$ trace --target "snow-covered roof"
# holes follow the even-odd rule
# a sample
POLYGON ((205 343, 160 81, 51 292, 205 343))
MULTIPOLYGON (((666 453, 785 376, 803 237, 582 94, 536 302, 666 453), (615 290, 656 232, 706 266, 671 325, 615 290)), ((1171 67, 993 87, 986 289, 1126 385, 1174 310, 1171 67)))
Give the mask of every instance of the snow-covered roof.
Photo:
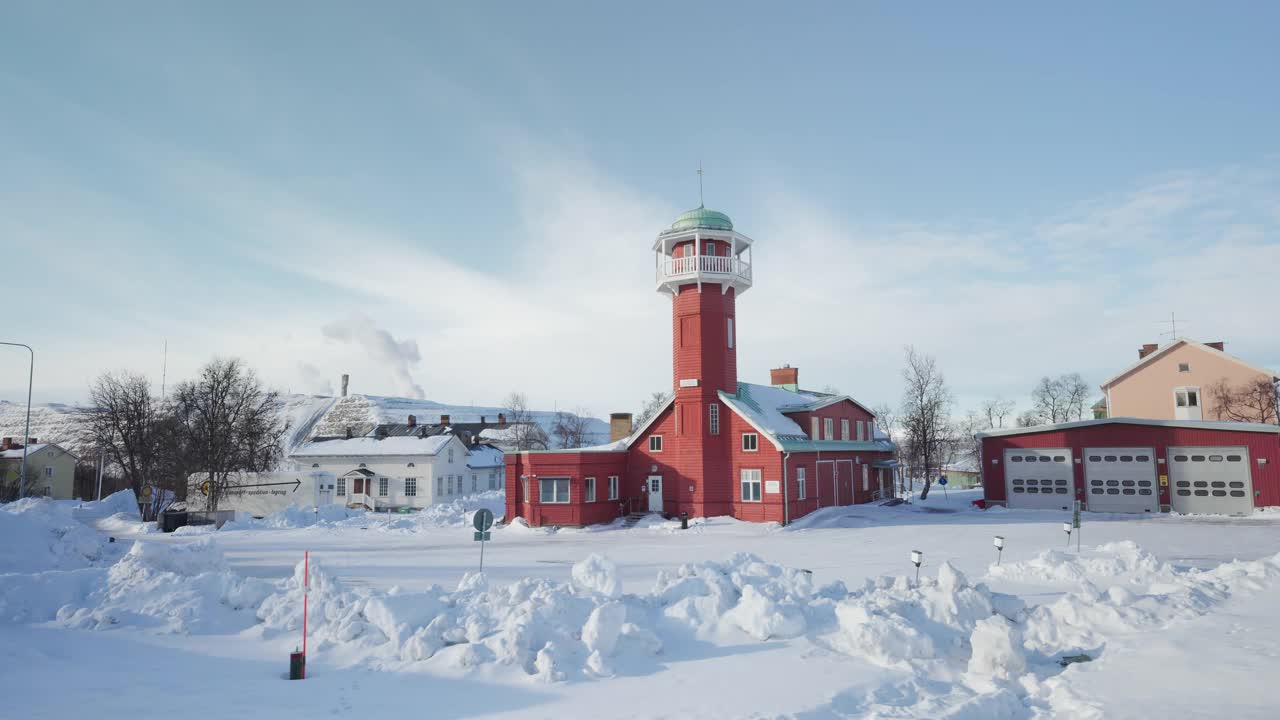
POLYGON ((1214 354, 1243 366, 1259 374, 1271 376, 1273 378, 1280 377, 1275 371, 1253 365, 1225 352, 1196 341, 1185 338, 1179 337, 1169 343, 1140 359, 1101 384, 1101 388, 1104 390, 1119 380, 1177 347, 1184 345, 1189 345, 1208 353, 1214 354))
MULTIPOLYGON (((23 457, 24 452, 23 448, 4 450, 2 456, 5 459, 19 459, 23 457)), ((38 443, 26 447, 26 454, 30 456, 49 446, 49 443, 38 443)))
POLYGON ((543 450, 532 450, 516 451, 521 454, 581 453, 598 453, 625 452, 633 438, 639 435, 634 435, 612 442, 598 445, 575 448, 566 448, 543 450))
POLYGON ((850 398, 846 396, 834 397, 793 391, 778 387, 739 382, 736 396, 722 392, 718 395, 724 403, 765 436, 780 450, 791 452, 832 451, 893 451, 894 445, 886 438, 867 441, 815 441, 794 421, 784 413, 807 411, 812 406, 821 407, 850 398))
POLYGON ((412 436, 389 437, 382 439, 363 437, 312 442, 307 443, 293 452, 290 457, 334 457, 435 455, 456 437, 450 434, 423 438, 412 436))
POLYGON ((1009 436, 1065 430, 1108 424, 1118 424, 1156 426, 1184 428, 1280 434, 1280 426, 1269 424, 1221 421, 1191 420, 1173 420, 1118 417, 1050 424, 1019 428, 992 429, 978 433, 974 436, 980 438, 1009 436))
POLYGON ((503 466, 505 462, 504 454, 500 449, 485 445, 480 445, 469 448, 468 455, 467 466, 473 468, 487 468, 503 466))

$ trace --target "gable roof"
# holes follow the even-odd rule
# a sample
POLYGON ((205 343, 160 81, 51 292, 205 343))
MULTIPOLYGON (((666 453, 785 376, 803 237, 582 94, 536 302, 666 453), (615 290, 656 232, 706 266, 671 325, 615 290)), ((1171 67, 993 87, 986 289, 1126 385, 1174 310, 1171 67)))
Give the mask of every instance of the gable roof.
POLYGON ((721 401, 767 438, 777 449, 788 452, 808 452, 825 450, 876 451, 892 451, 894 447, 892 441, 876 439, 865 441, 818 441, 810 437, 787 413, 805 411, 827 406, 847 399, 859 406, 864 407, 846 396, 831 397, 792 391, 782 388, 739 382, 737 395, 730 395, 722 391, 718 394, 721 401))
POLYGON ((1105 381, 1100 387, 1104 390, 1126 376, 1137 370, 1177 347, 1188 345, 1209 353, 1214 354, 1243 366, 1259 374, 1268 375, 1274 379, 1280 377, 1276 372, 1250 364, 1234 356, 1199 342, 1185 338, 1180 337, 1135 362, 1114 376, 1105 381))
MULTIPOLYGON (((662 405, 658 407, 648 419, 638 428, 634 430, 627 438, 623 439, 621 449, 628 448, 652 426, 674 402, 675 397, 673 393, 662 405)), ((615 443, 609 443, 601 447, 606 447, 613 446, 615 443)))
POLYGON ((392 437, 381 439, 370 437, 317 441, 307 443, 293 452, 289 457, 348 457, 371 456, 405 456, 436 455, 450 443, 457 439, 451 434, 421 438, 410 436, 392 437))

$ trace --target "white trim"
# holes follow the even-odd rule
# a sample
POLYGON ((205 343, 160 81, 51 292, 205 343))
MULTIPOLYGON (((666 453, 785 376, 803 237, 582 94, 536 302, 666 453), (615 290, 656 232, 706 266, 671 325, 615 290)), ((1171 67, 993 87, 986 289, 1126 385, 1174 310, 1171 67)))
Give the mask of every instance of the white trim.
POLYGON ((745 432, 741 434, 741 450, 744 452, 758 452, 759 448, 759 433, 749 433, 745 432), (750 449, 746 447, 746 439, 751 436, 754 440, 753 444, 755 446, 750 449))
POLYGON ((777 407, 778 412, 785 414, 800 412, 809 412, 821 409, 840 402, 847 401, 871 415, 874 419, 875 415, 874 412, 850 396, 846 395, 842 395, 823 399, 819 399, 807 404, 777 407))
POLYGON ((656 409, 653 415, 643 425, 624 441, 623 447, 629 449, 631 445, 649 429, 672 405, 675 399, 674 391, 672 395, 663 405, 656 409))
POLYGON ((1276 372, 1250 364, 1236 357, 1199 342, 1183 338, 1178 338, 1134 363, 1106 381, 1100 386, 1101 390, 1106 390, 1122 378, 1177 347, 1185 344, 1222 357, 1238 364, 1257 373, 1267 375, 1274 380, 1280 378, 1276 372))
POLYGON ((650 435, 648 439, 648 452, 662 452, 664 443, 662 435, 650 435), (657 441, 657 447, 655 450, 654 443, 655 438, 657 441))
POLYGON ((982 438, 1011 436, 1065 430, 1109 424, 1139 425, 1211 430, 1280 434, 1280 426, 1269 424, 1218 421, 1166 420, 1122 417, 1077 421, 1021 428, 997 429, 977 433, 975 437, 982 438))

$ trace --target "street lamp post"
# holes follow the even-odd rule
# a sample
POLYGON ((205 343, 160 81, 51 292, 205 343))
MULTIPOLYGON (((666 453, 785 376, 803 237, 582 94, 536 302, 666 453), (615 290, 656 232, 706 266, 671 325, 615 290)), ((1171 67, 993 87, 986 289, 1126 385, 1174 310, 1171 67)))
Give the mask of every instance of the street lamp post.
POLYGON ((0 341, 0 345, 4 345, 25 348, 30 352, 28 393, 25 424, 23 440, 23 453, 20 473, 18 497, 23 497, 25 493, 27 456, 30 436, 30 418, 34 361, 34 351, 30 346, 20 343, 6 342, 0 341))

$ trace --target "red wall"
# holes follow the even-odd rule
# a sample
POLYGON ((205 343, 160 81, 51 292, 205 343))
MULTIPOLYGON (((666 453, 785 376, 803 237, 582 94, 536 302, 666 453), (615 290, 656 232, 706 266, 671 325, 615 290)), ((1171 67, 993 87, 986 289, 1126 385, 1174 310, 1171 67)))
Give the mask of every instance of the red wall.
MULTIPOLYGON (((1062 430, 1011 436, 990 437, 983 440, 982 476, 985 496, 988 502, 1007 502, 1003 455, 1006 449, 1031 448, 1071 448, 1073 458, 1075 494, 1077 500, 1085 500, 1084 489, 1083 450, 1087 448, 1124 447, 1152 447, 1157 458, 1167 460, 1167 447, 1172 446, 1243 446, 1249 449, 1253 489, 1261 493, 1254 498, 1255 506, 1280 506, 1280 441, 1275 434, 1214 429, 1135 425, 1112 423, 1062 430), (1267 464, 1260 466, 1256 463, 1259 458, 1267 459, 1267 464), (992 459, 999 459, 999 463, 992 465, 992 459)), ((1170 505, 1168 486, 1160 488, 1160 504, 1170 505)), ((1158 474, 1167 474, 1167 464, 1157 464, 1158 474)))
POLYGON ((735 394, 737 390, 736 359, 736 336, 734 349, 728 347, 727 318, 735 318, 735 335, 741 334, 737 325, 734 289, 722 292, 719 284, 704 283, 700 293, 696 284, 682 286, 679 293, 672 298, 673 386, 677 393, 677 402, 695 398, 711 398, 718 389, 735 394), (682 379, 699 379, 699 387, 686 388, 679 386, 682 379))
POLYGON ((531 526, 558 525, 577 526, 609 521, 620 516, 628 498, 635 496, 634 488, 629 488, 625 478, 626 452, 581 452, 566 451, 551 453, 506 453, 506 516, 508 520, 522 516, 531 526), (539 500, 538 477, 570 477, 570 502, 566 504, 542 504, 539 500), (584 502, 586 477, 596 477, 596 502, 584 502), (611 474, 619 476, 619 500, 608 500, 608 478, 611 474), (525 504, 520 479, 522 475, 529 478, 529 502, 525 504))
MULTIPOLYGON (((837 440, 841 439, 840 419, 848 419, 850 424, 850 441, 857 441, 857 421, 864 422, 863 440, 871 440, 867 424, 874 421, 874 416, 854 403, 846 400, 820 409, 812 412, 792 413, 786 415, 801 427, 807 435, 811 430, 811 417, 818 417, 820 425, 818 430, 823 431, 822 423, 824 419, 831 418, 833 422, 833 437, 837 440)), ((827 439, 824 433, 821 439, 827 439)))

